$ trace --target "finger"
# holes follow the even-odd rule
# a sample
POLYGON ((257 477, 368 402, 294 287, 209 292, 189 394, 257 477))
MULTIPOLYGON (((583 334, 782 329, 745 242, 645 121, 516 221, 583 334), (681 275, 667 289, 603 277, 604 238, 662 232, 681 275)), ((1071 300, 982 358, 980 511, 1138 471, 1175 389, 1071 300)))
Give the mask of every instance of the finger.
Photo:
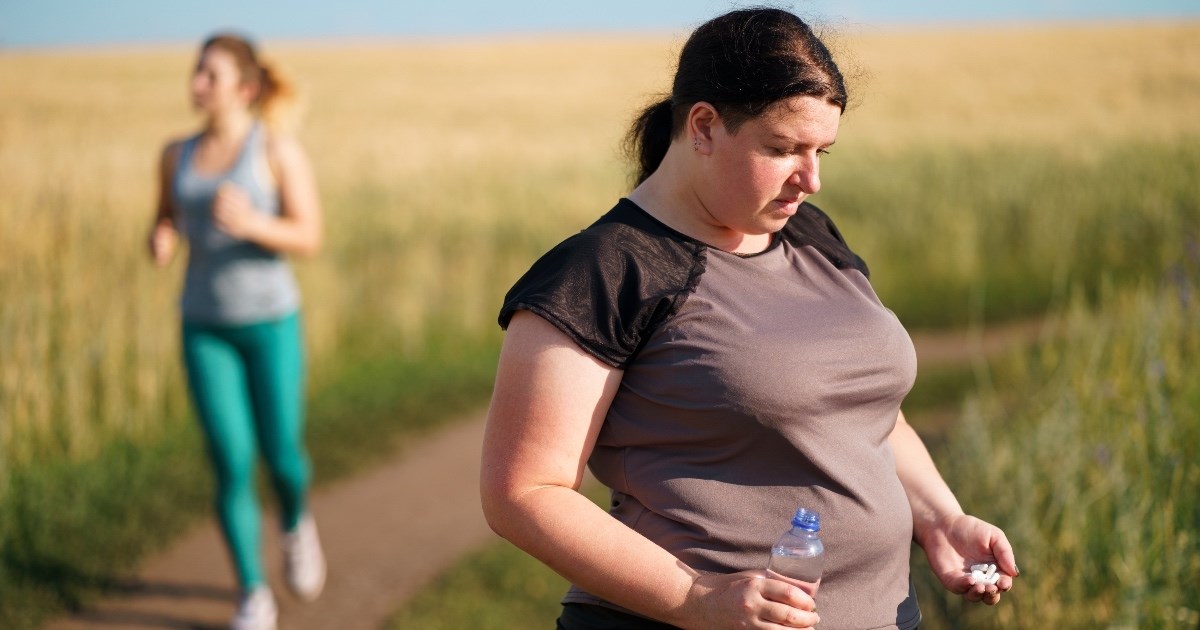
POLYGON ((764 599, 806 611, 815 611, 815 602, 811 596, 799 587, 774 578, 765 578, 759 591, 764 599))
POLYGON ((789 628, 810 628, 820 622, 820 616, 815 612, 802 610, 783 604, 768 602, 763 608, 761 617, 763 621, 780 625, 789 628))
POLYGON ((236 208, 228 202, 223 202, 219 199, 214 202, 212 214, 214 220, 220 227, 228 227, 233 223, 237 216, 236 208))
POLYGON ((956 573, 952 573, 945 577, 943 581, 945 587, 954 594, 964 594, 975 585, 975 580, 970 574, 956 573))
POLYGON ((969 587, 961 593, 965 599, 970 602, 979 602, 985 597, 989 589, 995 590, 995 586, 991 585, 975 580, 972 576, 968 576, 969 587))
POLYGON ((231 182, 227 181, 220 184, 217 190, 217 194, 230 195, 235 195, 243 192, 242 191, 241 187, 231 182))
POLYGON ((214 196, 215 200, 225 203, 233 203, 245 194, 235 185, 226 183, 219 186, 214 196))
POLYGON ((1002 530, 996 528, 991 545, 991 552, 996 562, 998 568, 1001 572, 1014 577, 1019 576, 1019 570, 1016 564, 1015 555, 1010 543, 1002 530))
POLYGON ((227 184, 221 186, 218 190, 215 199, 223 205, 230 207, 237 207, 249 204, 249 198, 244 191, 235 185, 231 184, 227 184))
POLYGON ((968 594, 967 601, 982 602, 991 605, 999 601, 1000 591, 997 585, 982 583, 974 585, 968 594))
POLYGON ((1013 578, 1005 574, 1001 574, 1000 580, 995 584, 1000 592, 1006 592, 1012 589, 1013 583, 1013 578))

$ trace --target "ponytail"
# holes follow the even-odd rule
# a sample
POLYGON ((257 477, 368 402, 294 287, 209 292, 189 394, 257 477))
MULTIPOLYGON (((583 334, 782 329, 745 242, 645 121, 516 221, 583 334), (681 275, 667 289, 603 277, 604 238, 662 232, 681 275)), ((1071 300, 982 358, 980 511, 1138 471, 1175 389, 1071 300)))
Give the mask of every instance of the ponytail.
POLYGON ((626 154, 637 164, 636 184, 641 184, 660 166, 675 135, 683 129, 688 111, 696 102, 707 102, 718 110, 726 130, 735 134, 741 124, 764 113, 774 103, 795 96, 807 96, 822 99, 845 111, 848 98, 844 79, 827 46, 802 19, 787 11, 766 7, 733 10, 706 22, 693 32, 682 48, 669 97, 646 108, 632 124, 625 141, 626 154))
POLYGON ((294 127, 299 116, 298 107, 298 94, 294 82, 281 71, 277 65, 264 59, 258 59, 260 88, 256 103, 261 117, 270 128, 277 130, 289 130, 294 127))
POLYGON ((279 69, 277 65, 259 57, 253 43, 246 37, 233 33, 219 33, 208 38, 201 47, 202 52, 211 48, 221 49, 231 54, 234 58, 243 82, 257 84, 258 93, 251 107, 255 108, 265 123, 274 130, 290 130, 298 120, 298 94, 294 83, 279 69))
POLYGON ((636 177, 635 186, 645 181, 661 164, 670 146, 673 134, 673 104, 671 98, 665 98, 647 107, 634 121, 627 135, 626 142, 626 151, 637 164, 638 172, 636 177))

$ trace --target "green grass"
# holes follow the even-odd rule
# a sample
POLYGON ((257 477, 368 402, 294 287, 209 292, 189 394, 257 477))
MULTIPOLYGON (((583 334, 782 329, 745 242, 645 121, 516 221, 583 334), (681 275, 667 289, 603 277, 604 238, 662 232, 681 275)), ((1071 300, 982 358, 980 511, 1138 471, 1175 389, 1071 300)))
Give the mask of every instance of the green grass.
MULTIPOLYGON (((117 583, 146 554, 160 548, 211 510, 211 478, 200 433, 194 422, 175 422, 161 439, 145 444, 126 440, 108 443, 98 455, 83 461, 58 460, 10 471, 0 521, 0 629, 34 628, 50 614, 77 607, 117 583)), ((346 475, 396 452, 437 424, 484 406, 490 393, 498 347, 493 339, 453 339, 447 336, 428 339, 421 353, 407 353, 383 339, 370 351, 360 350, 357 359, 324 368, 322 382, 312 396, 307 433, 318 484, 346 475)), ((259 493, 269 504, 271 496, 263 483, 259 493)), ((175 410, 185 421, 191 417, 185 408, 175 410)))
POLYGON ((1060 318, 1062 338, 1016 360, 994 375, 995 389, 985 389, 965 405, 960 426, 939 458, 944 475, 953 482, 963 505, 1005 528, 1016 549, 1022 575, 1009 599, 995 611, 975 610, 941 594, 926 571, 918 571, 928 627, 1054 627, 1195 628, 1200 622, 1200 381, 1200 305, 1200 259, 1194 258, 1153 288, 1116 290, 1102 298, 1100 311, 1076 301, 1060 318))
POLYGON ((178 431, 167 434, 164 439, 148 445, 120 442, 109 443, 97 457, 83 462, 62 461, 11 472, 0 527, 0 628, 34 628, 48 615, 65 608, 74 608, 98 591, 113 585, 142 554, 161 546, 188 525, 210 504, 211 481, 201 459, 203 448, 198 432, 178 431))
POLYGON ((559 603, 568 586, 567 581, 539 562, 505 541, 499 541, 466 557, 455 567, 444 574, 412 600, 389 621, 387 627, 397 630, 457 630, 463 628, 490 630, 553 628, 560 611, 559 603))
MULTIPOLYGON (((560 610, 559 603, 569 584, 566 580, 541 563, 504 540, 499 540, 465 557, 412 599, 387 622, 386 627, 395 630, 457 630, 461 628, 492 630, 539 628, 552 628, 560 610)), ((584 488, 584 494, 600 505, 607 505, 609 496, 606 488, 596 484, 584 488)))
POLYGON ((841 161, 851 146, 825 159, 823 191, 815 200, 835 218, 851 246, 869 262, 876 291, 910 328, 935 328, 1011 320, 1062 308, 1073 291, 1081 291, 1094 305, 1105 282, 1123 285, 1154 278, 1200 239, 1200 138, 1182 138, 1167 144, 1112 144, 1080 154, 1012 145, 967 150, 948 147, 913 147, 901 155, 863 155, 841 161))
POLYGON ((486 405, 491 393, 499 348, 498 335, 481 338, 454 339, 448 335, 433 335, 418 354, 408 353, 386 344, 356 353, 353 360, 346 360, 312 397, 308 437, 318 483, 364 469, 419 438, 430 429, 470 412, 480 411, 486 405))

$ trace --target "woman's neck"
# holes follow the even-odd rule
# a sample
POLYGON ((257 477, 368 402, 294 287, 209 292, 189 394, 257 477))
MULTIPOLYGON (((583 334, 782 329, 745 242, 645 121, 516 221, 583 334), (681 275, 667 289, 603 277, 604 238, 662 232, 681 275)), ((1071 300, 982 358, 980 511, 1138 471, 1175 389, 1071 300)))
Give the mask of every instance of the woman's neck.
POLYGON ((210 116, 205 124, 204 135, 211 139, 219 142, 232 141, 237 141, 245 137, 254 122, 254 118, 249 110, 236 110, 210 116))
POLYGON ((685 175, 688 171, 682 162, 693 156, 680 154, 684 149, 679 143, 673 142, 659 167, 627 196, 632 201, 655 218, 675 230, 718 249, 732 253, 749 254, 761 252, 769 247, 772 238, 770 234, 745 234, 720 224, 712 216, 692 182, 685 175))

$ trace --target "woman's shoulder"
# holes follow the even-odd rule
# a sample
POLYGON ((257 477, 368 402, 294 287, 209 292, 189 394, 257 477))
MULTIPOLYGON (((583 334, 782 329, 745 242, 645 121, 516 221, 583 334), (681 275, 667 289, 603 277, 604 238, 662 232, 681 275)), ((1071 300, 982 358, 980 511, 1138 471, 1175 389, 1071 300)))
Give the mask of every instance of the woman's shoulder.
POLYGON ((615 206, 586 228, 562 241, 543 256, 530 271, 557 277, 588 276, 613 287, 657 294, 672 294, 684 289, 698 267, 703 268, 705 245, 679 233, 659 222, 631 201, 623 197, 615 206))
POLYGON ((701 254, 705 248, 703 244, 677 232, 654 218, 629 199, 621 198, 616 205, 585 229, 560 243, 560 247, 583 250, 590 255, 597 254, 624 259, 634 263, 648 263, 659 264, 676 260, 687 264, 701 254))
POLYGON ((309 170, 309 161, 302 144, 296 136, 285 129, 275 128, 260 122, 263 152, 274 177, 278 181, 284 173, 299 169, 309 170))
POLYGON ((297 136, 293 133, 285 129, 273 127, 264 123, 260 122, 259 127, 263 145, 268 151, 277 152, 288 152, 303 151, 303 148, 297 136))
POLYGON ((194 141, 198 134, 190 134, 192 135, 174 137, 168 140, 163 146, 160 152, 160 162, 163 172, 173 172, 186 145, 190 142, 194 141))
POLYGON ((515 284, 505 297, 499 320, 501 327, 506 327, 513 313, 521 309, 531 310, 552 322, 594 355, 613 366, 621 367, 635 354, 648 332, 673 314, 696 283, 704 267, 703 247, 687 239, 678 237, 631 202, 624 199, 589 227, 566 239, 541 256, 515 284))

